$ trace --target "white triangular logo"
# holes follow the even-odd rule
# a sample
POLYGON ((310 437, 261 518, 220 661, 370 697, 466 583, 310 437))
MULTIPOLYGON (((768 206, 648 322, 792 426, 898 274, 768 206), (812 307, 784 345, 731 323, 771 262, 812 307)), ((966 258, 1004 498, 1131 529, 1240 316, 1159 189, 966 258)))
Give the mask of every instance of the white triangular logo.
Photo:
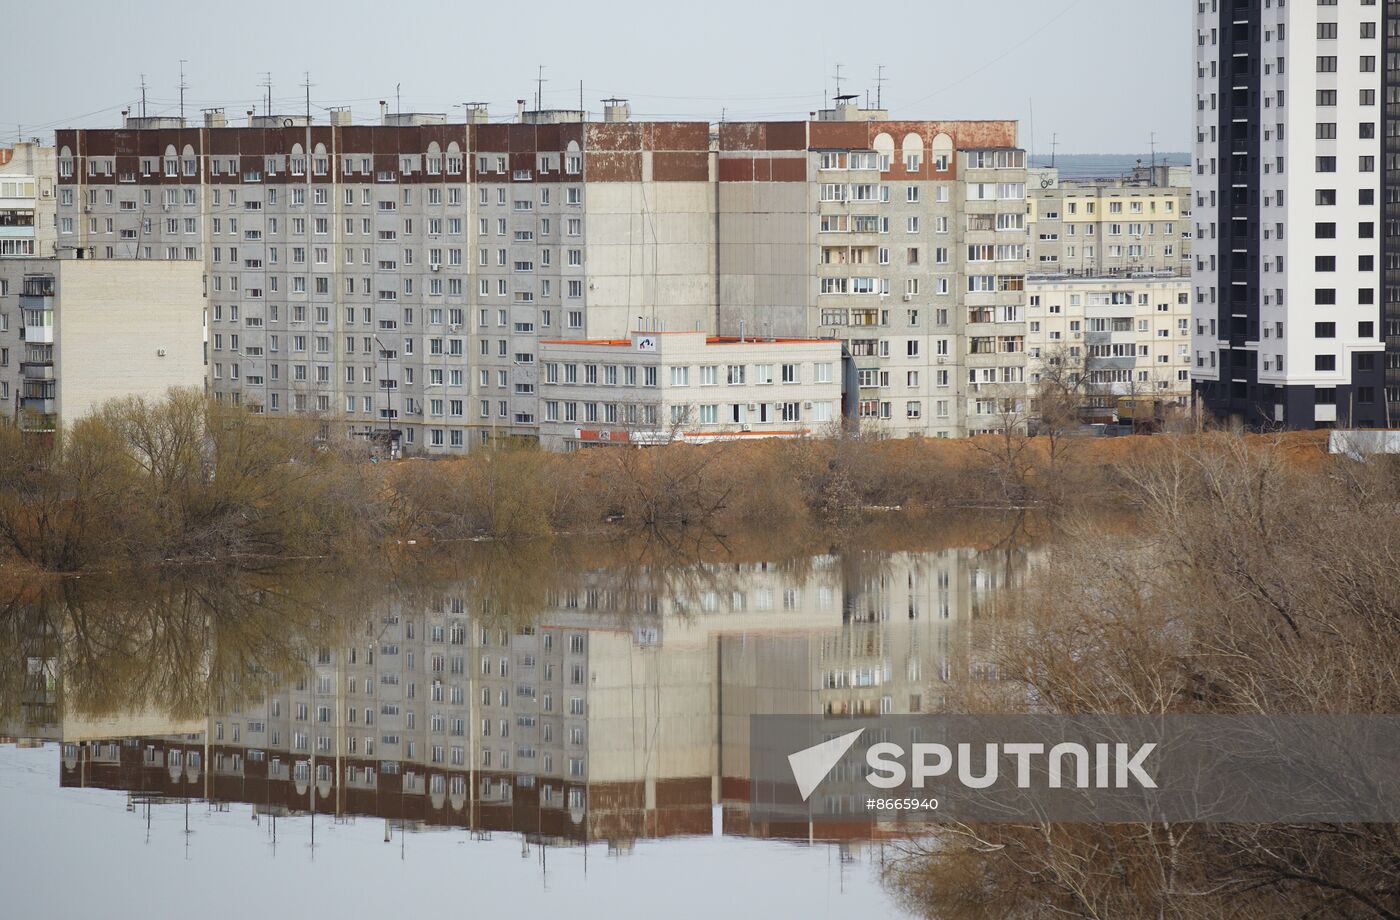
POLYGON ((807 799, 864 732, 862 728, 789 755, 788 760, 804 803, 807 799))

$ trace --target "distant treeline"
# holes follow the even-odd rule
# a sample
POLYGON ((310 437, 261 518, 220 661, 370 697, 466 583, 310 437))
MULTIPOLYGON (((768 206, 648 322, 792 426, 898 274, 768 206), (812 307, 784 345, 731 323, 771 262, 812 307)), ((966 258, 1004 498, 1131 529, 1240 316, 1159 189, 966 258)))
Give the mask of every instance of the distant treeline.
MULTIPOLYGON (((475 451, 460 458, 372 464, 364 442, 331 438, 317 419, 274 418, 219 406, 196 391, 177 390, 158 400, 127 399, 110 403, 51 441, 0 426, 0 555, 42 571, 68 572, 167 563, 356 556, 412 540, 420 543, 478 538, 520 542, 564 533, 701 531, 725 535, 787 527, 845 527, 873 516, 919 517, 956 510, 1131 506, 1134 499, 1120 472, 1141 453, 1156 454, 1193 436, 1109 439, 1059 436, 1032 438, 1013 433, 964 441, 843 437, 643 448, 613 447, 558 454, 520 447, 475 451)), ((1316 440, 1295 438, 1290 445, 1317 454, 1316 440)))

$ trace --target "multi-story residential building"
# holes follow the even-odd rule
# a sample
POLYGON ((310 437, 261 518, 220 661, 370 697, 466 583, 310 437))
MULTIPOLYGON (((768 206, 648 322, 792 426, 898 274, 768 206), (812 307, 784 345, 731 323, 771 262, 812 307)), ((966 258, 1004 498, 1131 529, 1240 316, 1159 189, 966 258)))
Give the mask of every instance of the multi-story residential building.
POLYGON ((1206 409, 1223 420, 1253 426, 1389 426, 1400 408, 1400 272, 1400 180, 1400 141, 1384 106, 1400 85, 1400 2, 1271 3, 1266 0, 1208 0, 1195 13, 1196 171, 1193 181, 1196 230, 1193 374, 1206 409))
POLYGON ((304 116, 250 115, 247 127, 229 127, 222 111, 210 111, 199 128, 176 118, 129 118, 119 130, 64 130, 57 133, 59 245, 82 247, 100 260, 197 260, 209 276, 211 385, 216 398, 267 413, 311 412, 347 421, 350 429, 410 450, 459 451, 497 435, 538 436, 536 345, 540 337, 625 335, 634 316, 648 312, 684 328, 714 320, 713 193, 709 127, 705 122, 631 123, 624 102, 612 101, 602 123, 585 122, 582 111, 521 111, 515 124, 487 123, 485 108, 469 106, 467 122, 449 125, 444 115, 390 114, 383 105, 378 126, 353 126, 346 111, 333 111, 329 124, 313 124, 304 116))
POLYGON ((842 345, 837 339, 718 337, 702 332, 633 331, 627 339, 543 340, 538 355, 543 368, 539 392, 542 417, 540 432, 542 447, 569 450, 588 445, 619 443, 703 442, 719 438, 788 437, 821 433, 842 421, 842 345))
POLYGON ((23 257, 47 257, 56 255, 56 221, 55 148, 42 146, 36 142, 19 143, 12 147, 0 148, 0 258, 23 257))
POLYGON ((1032 276, 1028 284, 1028 310, 1031 387, 1039 385, 1052 364, 1055 378, 1074 386, 1068 376, 1083 378, 1077 389, 1084 394, 1087 415, 1106 415, 1115 408, 1118 397, 1138 396, 1186 406, 1191 390, 1191 284, 1189 278, 1032 276))
POLYGON ((1136 169, 1131 177, 1112 179, 1062 179, 1055 168, 1028 169, 1030 269, 1033 273, 1061 273, 1071 275, 1106 276, 1145 273, 1185 274, 1190 272, 1192 236, 1189 169, 1183 166, 1136 169))
POLYGON ((973 383, 1025 386, 1026 170, 1015 122, 891 121, 885 111, 863 109, 845 100, 810 122, 723 123, 719 127, 719 264, 721 320, 730 333, 741 319, 755 332, 776 335, 833 335, 845 341, 858 371, 857 413, 866 424, 889 435, 952 437, 994 429, 1004 416, 970 394, 973 383))
POLYGON ((110 399, 130 395, 158 397, 171 387, 203 387, 205 378, 203 314, 203 275, 200 263, 185 260, 126 262, 50 258, 0 260, 0 402, 4 420, 36 432, 52 432, 110 399))
POLYGON ((960 436, 1002 424, 969 387, 994 382, 1010 392, 1025 385, 1026 180, 1014 122, 900 122, 843 100, 810 122, 722 123, 713 137, 706 122, 631 123, 625 102, 610 99, 601 123, 575 111, 521 111, 512 124, 489 123, 482 107, 468 107, 465 124, 437 115, 381 113, 378 126, 353 125, 343 109, 316 125, 305 116, 250 115, 247 126, 231 127, 221 110, 210 110, 199 128, 176 118, 127 118, 123 129, 57 132, 58 246, 81 248, 99 260, 201 260, 209 281, 210 390, 220 399, 268 413, 314 412, 405 450, 451 453, 497 437, 541 435, 537 342, 545 338, 623 338, 639 316, 654 317, 667 328, 776 337, 839 337, 857 363, 855 411, 868 427, 893 435, 960 436))

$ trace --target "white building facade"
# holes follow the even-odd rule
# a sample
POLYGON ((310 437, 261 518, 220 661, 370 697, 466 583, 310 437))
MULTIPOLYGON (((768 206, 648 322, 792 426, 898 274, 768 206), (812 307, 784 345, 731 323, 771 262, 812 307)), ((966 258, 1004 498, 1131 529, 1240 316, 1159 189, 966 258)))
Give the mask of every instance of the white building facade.
POLYGON ((707 441, 750 438, 817 436, 830 433, 842 420, 842 349, 838 340, 714 337, 702 332, 633 332, 625 339, 541 341, 541 443, 545 448, 572 450, 584 446, 707 441))
POLYGON ((1384 106, 1400 64, 1386 53, 1400 4, 1385 2, 1284 3, 1271 0, 1207 0, 1195 13, 1196 167, 1193 183, 1196 234, 1194 275, 1193 376, 1206 409, 1223 420, 1257 427, 1388 426, 1400 389, 1391 387, 1387 339, 1400 344, 1400 330, 1389 317, 1400 309, 1400 287, 1383 282, 1381 273, 1392 260, 1400 225, 1382 214, 1382 203, 1392 198, 1400 164, 1383 158, 1382 139, 1390 134, 1384 106))
POLYGON ((1189 278, 1054 277, 1037 275, 1028 281, 1028 319, 1031 386, 1033 391, 1048 373, 1059 380, 1061 371, 1082 377, 1086 409, 1110 411, 1119 397, 1136 396, 1184 406, 1189 402, 1191 387, 1191 283, 1189 278))

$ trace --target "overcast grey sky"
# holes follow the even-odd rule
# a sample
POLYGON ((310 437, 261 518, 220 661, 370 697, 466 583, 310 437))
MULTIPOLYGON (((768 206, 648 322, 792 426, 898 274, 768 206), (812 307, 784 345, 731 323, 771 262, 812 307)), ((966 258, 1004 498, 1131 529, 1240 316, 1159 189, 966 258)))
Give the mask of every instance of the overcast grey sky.
POLYGON ((1141 152, 1156 131, 1159 151, 1190 149, 1190 4, 1179 0, 927 0, 859 5, 846 0, 713 0, 684 2, 513 0, 484 3, 456 0, 195 3, 160 0, 74 0, 3 5, 3 29, 12 37, 0 66, 7 90, 0 104, 0 141, 49 132, 55 127, 116 125, 121 109, 139 101, 140 74, 146 73, 150 114, 176 113, 179 59, 186 58, 186 114, 219 104, 238 117, 262 97, 263 71, 272 73, 274 109, 304 109, 303 72, 310 71, 312 106, 350 105, 357 121, 375 118, 378 99, 393 100, 400 83, 403 111, 450 112, 454 102, 488 101, 495 119, 513 116, 516 98, 533 96, 538 65, 545 65, 544 106, 577 107, 581 80, 585 106, 595 112, 606 95, 629 97, 638 118, 799 118, 822 104, 842 63, 843 90, 874 95, 877 65, 885 65, 884 103, 896 118, 1015 118, 1022 122, 1022 145, 1046 154, 1056 133, 1060 152, 1141 152))

